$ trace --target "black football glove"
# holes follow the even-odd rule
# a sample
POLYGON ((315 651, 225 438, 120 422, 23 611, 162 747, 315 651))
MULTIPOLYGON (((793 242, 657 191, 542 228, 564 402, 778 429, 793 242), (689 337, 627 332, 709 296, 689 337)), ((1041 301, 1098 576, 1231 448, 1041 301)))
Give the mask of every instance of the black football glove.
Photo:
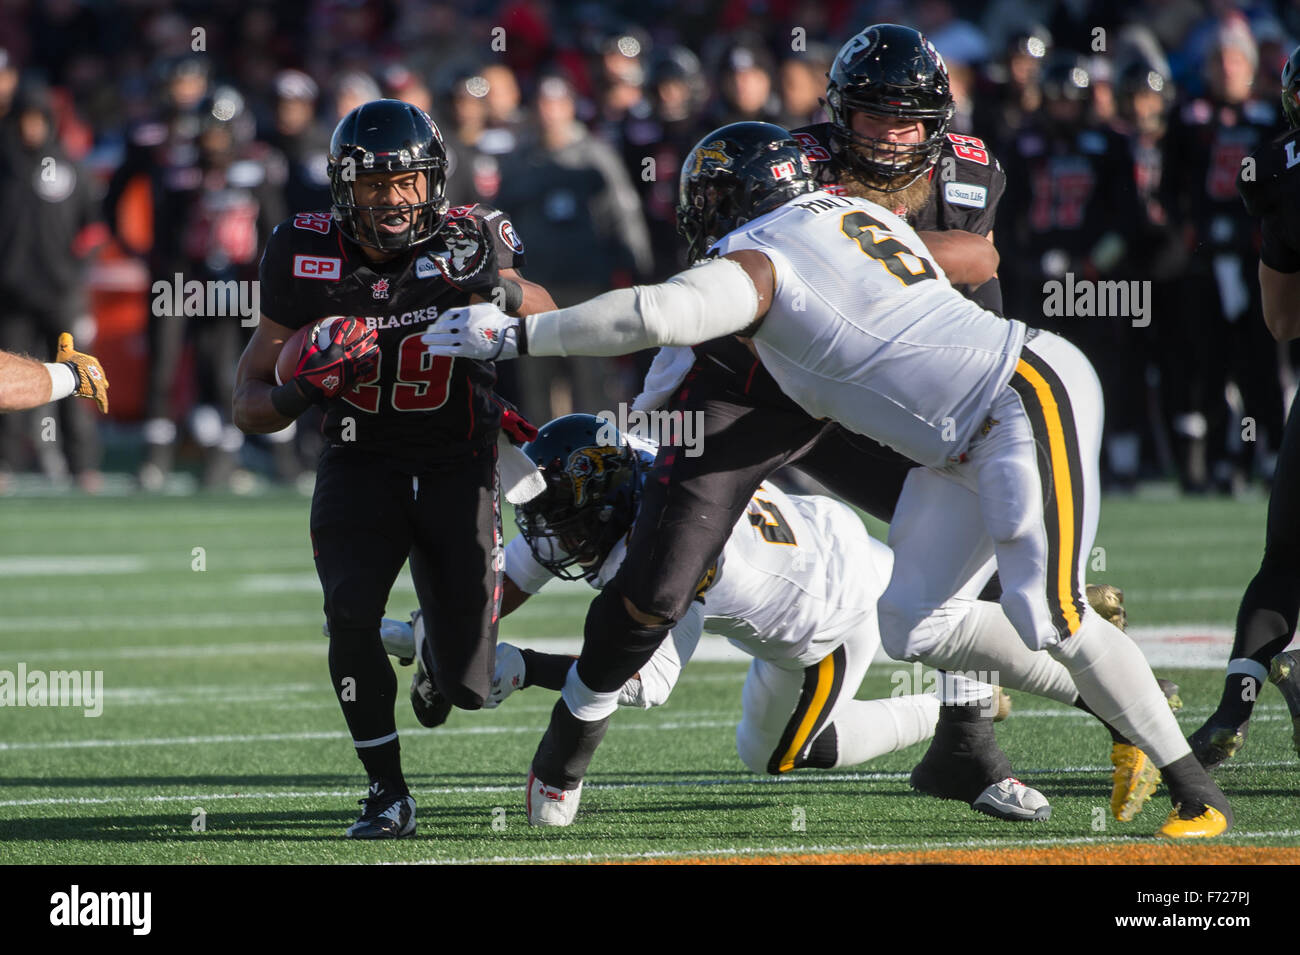
POLYGON ((448 250, 434 255, 433 260, 448 283, 462 291, 477 295, 490 302, 494 302, 493 293, 500 285, 497 254, 491 226, 486 221, 475 218, 449 219, 439 234, 448 250))
POLYGON ((292 380, 305 397, 314 402, 336 397, 352 388, 358 382, 373 376, 377 368, 380 353, 376 331, 372 329, 350 343, 346 341, 350 332, 359 321, 355 318, 348 318, 334 323, 330 330, 330 343, 324 348, 314 341, 300 358, 292 380))

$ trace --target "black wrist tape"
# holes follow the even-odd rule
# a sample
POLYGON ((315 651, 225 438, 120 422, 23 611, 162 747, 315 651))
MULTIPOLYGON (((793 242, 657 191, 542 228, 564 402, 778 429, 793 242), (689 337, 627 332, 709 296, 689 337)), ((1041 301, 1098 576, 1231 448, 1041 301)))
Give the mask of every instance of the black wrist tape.
POLYGON ((270 393, 270 398, 274 408, 281 416, 291 419, 296 419, 312 405, 311 400, 305 396, 292 379, 272 389, 270 393))
POLYGON ((504 292, 504 300, 501 310, 508 314, 514 315, 522 305, 524 296, 523 288, 518 282, 506 277, 499 277, 499 286, 504 292))

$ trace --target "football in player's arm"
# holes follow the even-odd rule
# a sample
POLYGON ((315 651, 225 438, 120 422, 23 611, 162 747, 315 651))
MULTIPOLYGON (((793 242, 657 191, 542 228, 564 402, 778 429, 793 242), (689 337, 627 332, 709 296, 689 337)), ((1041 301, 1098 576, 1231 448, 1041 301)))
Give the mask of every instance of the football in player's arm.
POLYGON ((234 422, 248 434, 280 430, 312 404, 321 404, 326 445, 318 461, 309 522, 312 550, 323 593, 331 679, 355 749, 371 783, 362 816, 346 833, 353 838, 397 838, 415 834, 415 805, 402 771, 393 705, 397 683, 382 647, 381 618, 393 583, 408 561, 421 607, 438 609, 439 627, 431 646, 438 689, 451 705, 471 710, 481 707, 490 690, 500 595, 500 486, 497 454, 510 447, 503 435, 527 429, 495 391, 496 369, 490 362, 430 358, 421 343, 421 333, 449 309, 474 302, 499 304, 509 311, 554 308, 548 293, 519 276, 525 246, 504 212, 478 205, 452 207, 444 194, 448 161, 439 132, 426 113, 403 101, 377 100, 355 108, 337 125, 330 145, 331 210, 297 215, 277 226, 268 242, 260 266, 262 317, 237 369, 234 422), (302 352, 288 381, 275 383, 278 353, 295 332, 332 316, 345 316, 302 352))
POLYGON ((28 410, 73 395, 94 400, 102 413, 108 413, 108 380, 99 361, 93 356, 74 351, 72 335, 64 332, 59 339, 55 363, 43 363, 21 355, 0 351, 0 412, 28 410))

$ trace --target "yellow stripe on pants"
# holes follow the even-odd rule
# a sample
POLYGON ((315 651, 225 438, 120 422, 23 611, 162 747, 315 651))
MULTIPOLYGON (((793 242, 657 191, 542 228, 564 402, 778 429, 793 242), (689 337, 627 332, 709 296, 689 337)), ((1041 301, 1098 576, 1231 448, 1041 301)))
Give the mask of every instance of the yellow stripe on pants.
POLYGON ((1047 428, 1058 528, 1056 563, 1058 597, 1060 608, 1071 634, 1076 633, 1081 623, 1074 599, 1074 583, 1071 578, 1074 548, 1074 505, 1064 430, 1061 420, 1059 407, 1046 380, 1028 363, 1021 359, 1017 363, 1017 373, 1029 382, 1038 398, 1047 428))
POLYGON ((795 760, 802 750, 828 699, 834 682, 835 669, 834 654, 830 654, 818 664, 817 685, 811 702, 787 751, 782 757, 778 771, 783 773, 795 769, 795 760))

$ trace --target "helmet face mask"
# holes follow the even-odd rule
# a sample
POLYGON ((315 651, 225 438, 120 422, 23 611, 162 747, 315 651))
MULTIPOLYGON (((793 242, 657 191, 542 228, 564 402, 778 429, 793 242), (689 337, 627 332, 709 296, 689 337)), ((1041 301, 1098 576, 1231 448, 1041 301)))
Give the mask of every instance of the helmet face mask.
POLYGON ((536 560, 555 576, 565 580, 579 580, 594 575, 618 540, 628 532, 636 515, 642 469, 639 455, 612 425, 591 415, 572 415, 558 418, 539 429, 538 436, 522 450, 541 470, 547 486, 542 494, 516 508, 516 522, 536 560))
POLYGON ((955 109, 947 73, 941 57, 925 37, 913 29, 891 24, 876 24, 850 39, 841 49, 831 67, 825 102, 831 114, 832 130, 830 146, 837 159, 871 188, 887 193, 899 192, 930 172, 936 162, 955 109), (859 133, 853 128, 855 112, 900 123, 919 122, 924 130, 919 142, 905 143, 859 133))
POLYGON ((384 252, 404 251, 430 240, 442 227, 449 204, 444 194, 448 162, 439 131, 426 114, 413 105, 395 100, 376 100, 356 108, 338 123, 330 143, 329 172, 333 214, 342 233, 356 243, 384 252), (378 193, 409 201, 374 203, 367 194, 379 186, 378 193), (410 173, 417 176, 413 190, 404 180, 410 173))
POLYGON ((702 138, 686 157, 680 176, 677 215, 677 231, 687 242, 689 263, 703 258, 714 243, 735 229, 802 194, 817 190, 810 163, 797 142, 781 127, 766 123, 744 122, 722 127, 702 138))

